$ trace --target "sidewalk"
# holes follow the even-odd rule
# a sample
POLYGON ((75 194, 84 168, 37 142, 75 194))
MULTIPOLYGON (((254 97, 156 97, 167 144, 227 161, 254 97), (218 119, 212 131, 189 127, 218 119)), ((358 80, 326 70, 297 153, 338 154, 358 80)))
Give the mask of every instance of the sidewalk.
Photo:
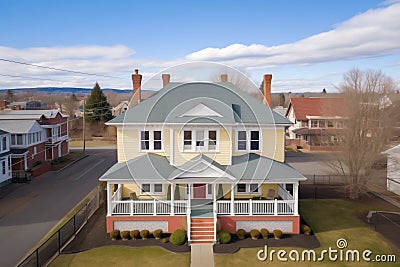
POLYGON ((214 267, 214 261, 213 244, 192 244, 191 247, 191 262, 190 266, 193 267, 206 267, 204 266, 210 267, 214 267))

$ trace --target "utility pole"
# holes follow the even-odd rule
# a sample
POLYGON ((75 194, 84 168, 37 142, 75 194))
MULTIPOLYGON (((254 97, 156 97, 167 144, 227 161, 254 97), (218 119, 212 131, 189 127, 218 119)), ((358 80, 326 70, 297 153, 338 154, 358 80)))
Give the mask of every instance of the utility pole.
POLYGON ((83 103, 83 153, 85 153, 86 145, 86 140, 85 136, 86 138, 85 131, 85 108, 86 96, 84 96, 83 103))

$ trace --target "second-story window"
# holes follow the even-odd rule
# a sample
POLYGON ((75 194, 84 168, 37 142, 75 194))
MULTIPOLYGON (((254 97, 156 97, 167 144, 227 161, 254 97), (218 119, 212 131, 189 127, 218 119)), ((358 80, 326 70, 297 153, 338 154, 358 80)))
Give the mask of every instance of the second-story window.
POLYGON ((246 131, 242 130, 240 130, 236 132, 237 143, 236 144, 236 150, 241 152, 252 151, 260 151, 261 149, 261 144, 260 146, 261 138, 261 134, 259 130, 250 130, 246 131))
POLYGON ((198 129, 196 130, 183 130, 183 151, 198 152, 200 151, 205 152, 218 151, 218 130, 210 130, 198 129))
POLYGON ((8 149, 7 146, 7 138, 5 135, 2 140, 2 149, 3 151, 8 149))
POLYGON ((162 150, 162 135, 161 131, 151 131, 145 130, 147 131, 140 131, 140 149, 143 151, 157 151, 162 150))
POLYGON ((318 126, 318 120, 311 120, 311 128, 317 128, 318 126))
POLYGON ((250 138, 251 136, 250 145, 250 150, 259 150, 260 146, 259 144, 260 140, 259 135, 259 131, 251 131, 250 138))
POLYGON ((247 144, 246 131, 238 131, 238 150, 243 151, 247 150, 247 144))

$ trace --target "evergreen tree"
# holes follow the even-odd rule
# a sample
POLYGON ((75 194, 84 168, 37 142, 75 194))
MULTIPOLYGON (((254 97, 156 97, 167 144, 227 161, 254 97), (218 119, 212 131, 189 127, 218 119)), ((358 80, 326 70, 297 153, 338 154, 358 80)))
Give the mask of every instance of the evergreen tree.
POLYGON ((107 97, 105 96, 98 83, 96 82, 95 86, 91 91, 90 97, 86 100, 85 113, 85 120, 90 123, 99 122, 105 122, 113 118, 110 105, 107 100, 107 97))
POLYGON ((323 88, 322 93, 326 94, 327 92, 325 88, 323 88))
POLYGON ((10 102, 12 102, 14 97, 14 94, 13 93, 9 88, 6 92, 6 100, 10 102))

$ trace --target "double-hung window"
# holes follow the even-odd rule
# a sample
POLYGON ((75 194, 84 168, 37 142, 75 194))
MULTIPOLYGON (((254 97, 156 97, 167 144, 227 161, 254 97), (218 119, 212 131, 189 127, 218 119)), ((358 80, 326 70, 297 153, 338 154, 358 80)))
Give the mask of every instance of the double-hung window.
POLYGON ((157 130, 158 131, 152 131, 147 130, 143 131, 140 131, 140 149, 143 151, 158 151, 162 150, 162 132, 157 130))
POLYGON ((163 194, 164 192, 164 188, 163 184, 141 184, 141 193, 144 194, 148 193, 151 194, 163 194))
POLYGON ((236 193, 243 194, 256 194, 260 193, 260 185, 256 183, 246 184, 240 183, 236 185, 236 193))
POLYGON ((210 152, 218 150, 218 130, 211 130, 198 129, 194 130, 183 130, 183 151, 196 152, 210 152))
POLYGON ((236 140, 237 138, 236 145, 236 150, 240 152, 259 151, 261 150, 261 134, 259 130, 250 130, 246 131, 242 130, 240 130, 236 132, 236 140))

